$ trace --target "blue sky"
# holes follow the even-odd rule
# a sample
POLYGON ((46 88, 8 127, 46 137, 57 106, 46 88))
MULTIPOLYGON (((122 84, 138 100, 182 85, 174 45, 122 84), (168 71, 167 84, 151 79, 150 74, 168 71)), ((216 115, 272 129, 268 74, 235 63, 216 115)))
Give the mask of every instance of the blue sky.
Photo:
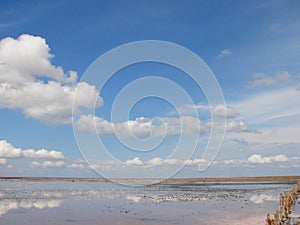
MULTIPOLYGON (((171 176, 182 166, 187 165, 176 175, 186 177, 209 176, 299 175, 300 156, 299 152, 300 82, 300 2, 292 1, 117 1, 110 2, 102 1, 2 1, 0 13, 0 119, 0 176, 98 176, 91 168, 106 176, 171 176), (205 94, 186 73, 171 66, 153 62, 140 63, 126 67, 114 74, 101 91, 96 89, 97 84, 87 83, 83 75, 89 66, 100 56, 119 45, 141 40, 159 40, 176 43, 190 50, 202 58, 213 72, 222 90, 226 105, 212 105, 210 110, 205 94), (161 77, 174 82, 187 92, 194 104, 183 101, 178 92, 169 92, 182 104, 175 107, 168 101, 153 97, 143 99, 133 106, 126 120, 111 120, 112 109, 115 99, 124 87, 140 79, 154 76, 161 77), (207 164, 202 155, 209 137, 211 115, 218 117, 227 108, 227 127, 219 155, 209 168, 203 172, 198 171, 199 163, 207 164), (141 147, 139 143, 131 139, 127 129, 131 125, 133 134, 142 139, 149 136, 148 128, 152 126, 153 143, 163 137, 161 145, 149 152, 132 151, 125 147, 126 143, 141 147), (75 127, 87 138, 84 151, 77 145, 71 121, 73 98, 79 86, 84 88, 83 99, 75 110, 77 122, 75 127), (99 142, 88 141, 95 127, 103 142, 117 161, 113 161, 97 152, 99 142), (200 138, 194 155, 189 159, 194 136, 198 134, 196 124, 200 122, 200 138), (184 144, 180 147, 178 155, 169 156, 180 139, 180 133, 184 138, 184 144), (93 109, 96 97, 98 101, 95 115, 81 114, 81 108, 93 109), (122 141, 118 140, 113 133, 114 129, 119 130, 122 141), (187 131, 181 131, 179 124, 188 127, 187 131), (80 149, 88 160, 89 164, 84 161, 80 149), (199 116, 195 118, 192 113, 196 110, 199 116)), ((147 84, 133 93, 138 95, 147 89, 147 84)), ((162 88, 166 94, 169 88, 162 88)))

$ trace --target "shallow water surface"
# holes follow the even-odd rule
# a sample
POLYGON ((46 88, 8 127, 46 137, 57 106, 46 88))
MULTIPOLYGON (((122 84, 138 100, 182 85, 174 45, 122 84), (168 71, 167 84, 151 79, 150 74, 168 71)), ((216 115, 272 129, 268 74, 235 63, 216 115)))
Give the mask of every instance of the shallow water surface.
POLYGON ((275 212, 278 207, 278 197, 280 193, 291 188, 293 184, 268 182, 253 183, 249 182, 237 183, 175 183, 151 186, 135 187, 113 184, 115 183, 85 182, 41 181, 36 182, 20 181, 0 181, 0 225, 40 225, 93 225, 116 224, 132 225, 139 224, 193 224, 198 225, 229 224, 234 225, 241 224, 245 225, 250 224, 263 225, 266 214, 275 212))

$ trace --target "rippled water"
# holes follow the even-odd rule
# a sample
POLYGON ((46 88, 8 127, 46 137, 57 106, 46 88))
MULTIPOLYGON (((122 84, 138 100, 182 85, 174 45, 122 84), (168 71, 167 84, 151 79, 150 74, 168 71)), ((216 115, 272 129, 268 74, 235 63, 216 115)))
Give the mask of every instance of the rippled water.
POLYGON ((275 183, 228 183, 224 184, 206 183, 182 183, 141 187, 124 186, 111 183, 81 182, 43 181, 39 182, 11 181, 0 181, 0 225, 7 225, 36 225, 40 224, 47 225, 80 225, 125 224, 193 224, 198 225, 229 224, 234 225, 241 224, 245 225, 250 224, 265 224, 264 220, 268 212, 273 213, 278 207, 278 197, 280 193, 291 188, 293 184, 275 183))

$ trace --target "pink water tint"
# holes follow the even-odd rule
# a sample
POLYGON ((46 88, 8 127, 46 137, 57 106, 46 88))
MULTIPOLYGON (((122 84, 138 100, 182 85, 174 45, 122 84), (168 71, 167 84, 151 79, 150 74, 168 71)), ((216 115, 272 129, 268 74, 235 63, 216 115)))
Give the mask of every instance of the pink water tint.
POLYGON ((290 188, 293 184, 271 183, 229 183, 225 184, 181 183, 143 187, 129 187, 117 185, 111 183, 67 182, 0 182, 0 225, 32 225, 36 224, 51 225, 95 225, 118 224, 128 225, 153 224, 167 225, 172 224, 207 225, 221 224, 242 225, 252 224, 254 225, 265 224, 264 218, 268 212, 273 213, 278 207, 277 195, 290 188))

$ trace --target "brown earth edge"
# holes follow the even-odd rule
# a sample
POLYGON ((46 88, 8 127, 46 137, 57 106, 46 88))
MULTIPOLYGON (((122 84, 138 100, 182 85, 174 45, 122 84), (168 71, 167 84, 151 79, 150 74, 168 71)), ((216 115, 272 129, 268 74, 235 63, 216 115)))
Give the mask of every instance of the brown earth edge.
POLYGON ((210 178, 170 178, 165 180, 158 178, 114 178, 110 179, 106 178, 82 178, 60 177, 0 177, 0 181, 10 181, 8 180, 15 181, 59 181, 82 182, 154 182, 169 183, 173 183, 180 182, 178 183, 187 182, 252 182, 269 181, 296 182, 300 181, 300 176, 261 176, 259 177, 222 177, 216 178, 212 177, 210 178))

